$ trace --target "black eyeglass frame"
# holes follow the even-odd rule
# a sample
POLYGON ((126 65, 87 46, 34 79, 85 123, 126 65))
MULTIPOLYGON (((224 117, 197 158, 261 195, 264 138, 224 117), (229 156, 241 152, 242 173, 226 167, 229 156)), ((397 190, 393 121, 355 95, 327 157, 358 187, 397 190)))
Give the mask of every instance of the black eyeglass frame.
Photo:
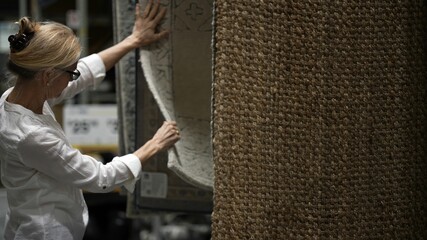
POLYGON ((63 70, 63 71, 68 73, 71 74, 72 80, 77 80, 80 76, 81 74, 77 69, 73 71, 66 70, 60 69, 63 70))

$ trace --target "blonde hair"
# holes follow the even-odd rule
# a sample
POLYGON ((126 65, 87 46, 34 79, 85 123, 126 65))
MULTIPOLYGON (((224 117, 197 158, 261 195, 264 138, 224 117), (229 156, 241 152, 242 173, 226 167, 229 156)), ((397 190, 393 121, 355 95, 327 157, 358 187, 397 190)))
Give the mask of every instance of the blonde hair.
POLYGON ((17 34, 31 34, 32 36, 28 43, 28 45, 19 51, 13 51, 12 46, 9 57, 9 69, 15 74, 28 77, 34 76, 34 74, 24 74, 25 70, 29 73, 35 73, 41 70, 52 68, 65 68, 75 63, 80 58, 81 50, 81 46, 78 39, 70 28, 62 24, 54 22, 37 22, 31 21, 28 17, 24 17, 19 20, 19 30, 17 34))

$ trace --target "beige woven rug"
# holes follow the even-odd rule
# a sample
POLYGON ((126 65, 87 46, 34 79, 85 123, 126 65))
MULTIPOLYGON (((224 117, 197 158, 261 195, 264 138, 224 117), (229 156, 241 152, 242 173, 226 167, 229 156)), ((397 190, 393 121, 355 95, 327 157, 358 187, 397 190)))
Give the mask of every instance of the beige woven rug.
POLYGON ((426 85, 427 81, 425 1, 285 1, 281 0, 263 1, 241 1, 215 0, 215 54, 213 96, 213 145, 215 184, 212 239, 427 239, 426 85))

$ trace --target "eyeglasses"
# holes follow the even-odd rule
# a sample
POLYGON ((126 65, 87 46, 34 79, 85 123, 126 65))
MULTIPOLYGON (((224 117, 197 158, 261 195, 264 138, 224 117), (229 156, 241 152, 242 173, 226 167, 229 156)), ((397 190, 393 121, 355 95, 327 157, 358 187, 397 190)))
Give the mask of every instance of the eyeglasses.
POLYGON ((69 81, 76 80, 80 77, 81 74, 80 73, 77 69, 73 71, 65 70, 61 69, 61 70, 70 74, 71 75, 71 79, 73 79, 69 81))

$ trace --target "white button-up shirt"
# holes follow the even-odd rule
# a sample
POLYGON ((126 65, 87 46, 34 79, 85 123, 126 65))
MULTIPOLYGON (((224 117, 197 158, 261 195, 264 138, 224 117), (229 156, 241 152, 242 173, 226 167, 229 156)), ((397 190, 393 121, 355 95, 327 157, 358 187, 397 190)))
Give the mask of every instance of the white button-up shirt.
POLYGON ((80 78, 71 82, 57 99, 50 100, 44 104, 43 114, 36 114, 20 105, 10 103, 5 100, 12 89, 7 90, 0 99, 0 144, 1 178, 3 184, 7 190, 9 208, 6 218, 5 239, 82 239, 84 234, 88 219, 87 209, 81 189, 93 192, 107 192, 112 190, 116 187, 124 185, 129 191, 133 190, 135 182, 140 177, 141 167, 140 160, 132 154, 114 158, 110 163, 104 164, 87 155, 81 153, 69 144, 60 126, 56 121, 51 106, 65 99, 72 97, 89 86, 95 86, 101 82, 105 76, 105 68, 102 61, 98 55, 94 54, 79 61, 77 69, 81 72, 80 78))

